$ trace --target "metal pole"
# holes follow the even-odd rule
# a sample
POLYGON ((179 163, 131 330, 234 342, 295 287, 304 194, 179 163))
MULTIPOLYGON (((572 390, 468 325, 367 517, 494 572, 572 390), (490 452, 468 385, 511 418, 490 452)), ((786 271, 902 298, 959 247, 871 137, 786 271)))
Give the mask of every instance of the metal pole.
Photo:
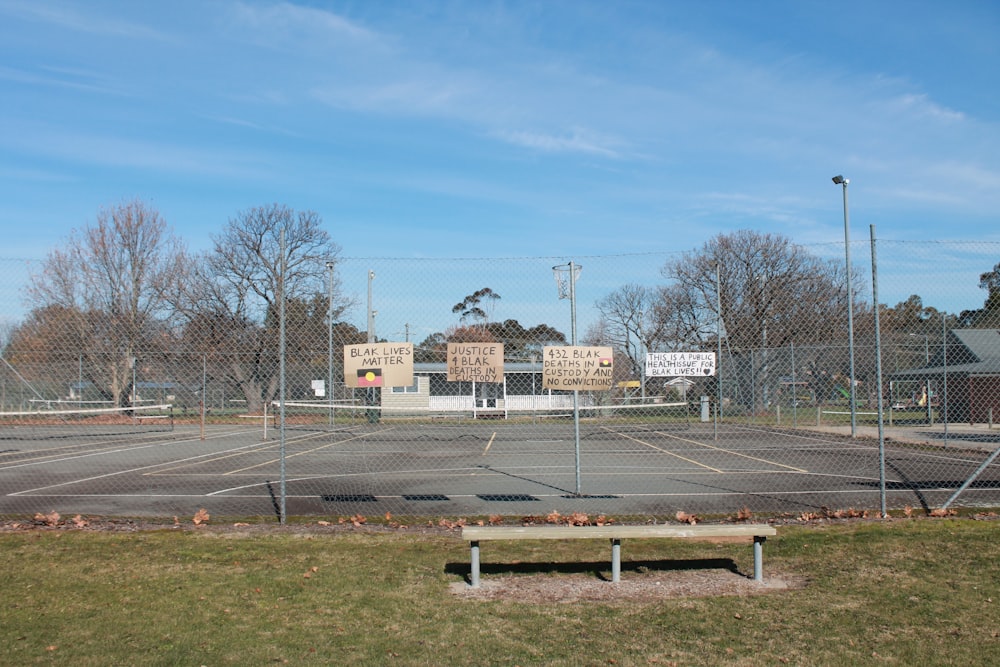
POLYGON ((333 309, 332 305, 333 293, 334 271, 334 263, 327 261, 326 266, 329 272, 328 281, 328 374, 327 380, 328 384, 327 390, 328 394, 329 425, 332 426, 334 422, 333 370, 333 309))
POLYGON ((797 406, 798 398, 796 378, 795 359, 795 349, 794 342, 791 342, 790 348, 791 350, 791 364, 792 396, 792 406, 793 428, 797 428, 797 406))
MULTIPOLYGON (((286 440, 285 435, 286 363, 286 317, 285 288, 286 268, 287 264, 285 240, 285 229, 282 228, 280 236, 280 256, 278 288, 279 310, 279 398, 280 424, 279 428, 280 438, 280 513, 279 520, 281 524, 285 524, 287 519, 286 506, 286 440)), ((266 408, 264 420, 266 425, 266 408)))
MULTIPOLYGON (((582 487, 581 481, 580 444, 579 399, 579 390, 574 389, 573 396, 574 430, 576 495, 580 495, 582 487)), ((571 307, 571 338, 573 347, 577 345, 577 321, 575 288, 576 276, 576 267, 571 260, 569 266, 569 284, 571 307)))
POLYGON ((872 264, 875 338, 876 382, 878 423, 879 464, 881 516, 885 519, 887 512, 885 462, 884 415, 883 411, 881 350, 880 331, 878 281, 875 224, 871 224, 870 229, 872 264))
POLYGON ((948 380, 947 369, 948 364, 947 353, 947 329, 946 314, 942 312, 942 365, 943 371, 942 390, 942 394, 940 402, 944 427, 944 446, 948 447, 948 425, 949 419, 947 397, 948 380))
POLYGON ((200 440, 205 440, 206 403, 207 395, 207 355, 203 355, 203 369, 202 380, 201 405, 200 428, 200 440))
POLYGON ((367 342, 371 343, 375 342, 374 321, 375 313, 372 307, 372 283, 375 277, 375 272, 369 269, 368 276, 367 305, 367 342))
POLYGON ((856 437, 856 392, 854 352, 853 301, 853 291, 850 246, 848 193, 849 180, 840 175, 833 177, 833 183, 842 185, 843 197, 846 273, 848 307, 849 373, 850 390, 851 438, 856 437))
MULTIPOLYGON (((370 269, 368 273, 367 290, 367 343, 371 344, 375 342, 375 312, 373 309, 372 284, 375 277, 375 272, 370 269)), ((376 391, 374 387, 369 387, 366 391, 366 418, 369 424, 375 423, 375 410, 374 406, 376 398, 376 391)))
POLYGON ((721 274, 720 263, 716 261, 716 286, 717 308, 717 359, 716 368, 717 390, 717 405, 714 417, 714 439, 718 440, 718 433, 719 419, 721 415, 723 394, 722 385, 722 333, 723 323, 721 297, 721 274))

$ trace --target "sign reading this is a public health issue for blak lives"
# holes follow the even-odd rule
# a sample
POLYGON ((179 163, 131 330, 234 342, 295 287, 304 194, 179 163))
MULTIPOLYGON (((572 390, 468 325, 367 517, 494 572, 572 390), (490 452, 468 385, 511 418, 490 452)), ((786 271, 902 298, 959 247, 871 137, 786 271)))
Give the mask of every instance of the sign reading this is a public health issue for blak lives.
POLYGON ((613 357, 612 348, 608 346, 589 347, 575 346, 545 346, 543 350, 543 387, 547 389, 576 390, 605 390, 613 387, 613 357))
POLYGON ((645 373, 647 377, 661 377, 684 376, 690 377, 715 375, 716 358, 713 352, 667 352, 665 353, 650 353, 646 355, 645 366, 645 373))
POLYGON ((411 386, 413 382, 413 343, 372 343, 344 346, 344 382, 347 387, 392 387, 411 386))
POLYGON ((502 381, 504 372, 503 365, 504 348, 502 343, 447 343, 447 381, 452 382, 466 381, 470 382, 497 383, 502 381))

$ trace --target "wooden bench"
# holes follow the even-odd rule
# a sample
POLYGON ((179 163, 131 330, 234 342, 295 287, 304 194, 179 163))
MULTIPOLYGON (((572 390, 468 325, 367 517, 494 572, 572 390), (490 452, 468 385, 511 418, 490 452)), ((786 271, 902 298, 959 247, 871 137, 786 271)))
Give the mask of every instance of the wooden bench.
POLYGON ((778 533, 774 527, 763 524, 738 524, 734 525, 616 525, 594 526, 541 525, 531 526, 463 526, 462 539, 471 542, 471 587, 480 586, 480 542, 494 540, 560 540, 583 539, 609 539, 612 546, 612 582, 620 582, 621 539, 680 538, 713 538, 752 537, 754 553, 754 581, 763 582, 762 559, 762 546, 768 536, 774 536, 778 533))

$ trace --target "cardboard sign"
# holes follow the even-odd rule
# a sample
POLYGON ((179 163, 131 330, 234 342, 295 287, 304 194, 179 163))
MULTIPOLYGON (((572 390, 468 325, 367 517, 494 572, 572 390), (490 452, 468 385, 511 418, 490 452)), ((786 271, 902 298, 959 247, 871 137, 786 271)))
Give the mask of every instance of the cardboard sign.
POLYGON ((645 366, 645 373, 647 377, 659 377, 682 376, 690 377, 711 376, 715 375, 715 353, 709 352, 669 352, 667 353, 650 353, 646 355, 645 366))
POLYGON ((492 383, 502 382, 504 373, 503 362, 504 349, 502 343, 447 343, 447 382, 466 381, 492 383))
POLYGON ((547 389, 576 390, 604 390, 611 389, 613 385, 613 352, 610 346, 587 347, 577 346, 545 346, 543 350, 543 387, 547 389))
POLYGON ((397 387, 413 385, 413 343, 373 343, 344 346, 344 382, 347 387, 397 387))

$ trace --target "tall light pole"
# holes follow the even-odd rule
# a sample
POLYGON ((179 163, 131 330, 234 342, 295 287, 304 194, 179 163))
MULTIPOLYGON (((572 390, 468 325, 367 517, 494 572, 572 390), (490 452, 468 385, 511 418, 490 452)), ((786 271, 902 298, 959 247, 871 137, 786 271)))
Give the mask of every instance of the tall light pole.
POLYGON ((843 197, 846 272, 848 310, 849 376, 850 387, 849 391, 851 422, 851 438, 856 437, 856 394, 854 346, 853 307, 853 294, 850 243, 849 212, 848 201, 848 188, 849 180, 840 175, 832 177, 833 184, 842 185, 843 197))

